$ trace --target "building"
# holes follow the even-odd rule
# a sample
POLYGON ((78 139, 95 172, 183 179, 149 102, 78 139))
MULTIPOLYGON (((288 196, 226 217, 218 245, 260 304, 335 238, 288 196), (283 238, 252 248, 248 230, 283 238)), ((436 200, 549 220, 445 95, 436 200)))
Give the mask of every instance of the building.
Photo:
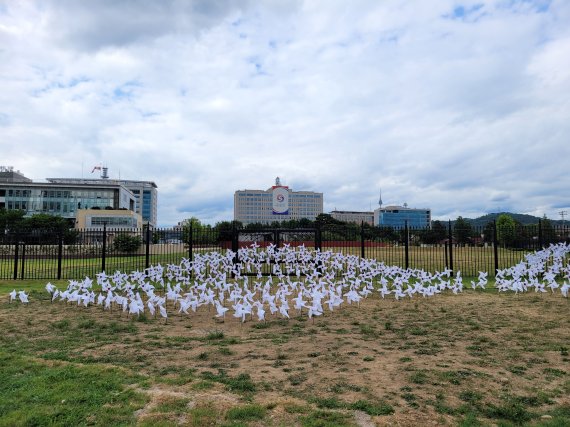
POLYGON ((157 208, 158 202, 157 185, 151 181, 122 180, 109 179, 107 175, 107 168, 103 166, 101 178, 97 179, 69 178, 47 178, 48 182, 60 184, 69 184, 92 185, 98 184, 111 183, 122 186, 132 192, 135 198, 135 211, 140 214, 145 224, 148 223, 153 227, 157 227, 157 208))
POLYGON ((91 230, 95 229, 100 231, 105 226, 108 231, 114 231, 135 230, 143 228, 143 221, 141 215, 131 210, 115 210, 85 209, 77 210, 76 217, 76 228, 80 229, 91 230))
POLYGON ((404 206, 390 206, 377 208, 374 212, 374 225, 381 227, 403 228, 406 224, 411 228, 427 228, 431 226, 431 209, 423 209, 409 208, 406 203, 404 206))
POLYGON ((14 171, 13 167, 9 166, 8 167, 4 166, 0 166, 0 183, 5 182, 3 183, 10 182, 32 182, 32 180, 26 177, 19 171, 14 171))
POLYGON ((299 220, 304 218, 313 221, 319 215, 323 213, 323 193, 319 193, 310 191, 294 191, 287 186, 282 185, 277 177, 275 185, 265 190, 239 190, 234 193, 234 220, 239 221, 246 225, 252 223, 269 224, 273 222, 279 222, 291 220, 299 220))
POLYGON ((355 211, 339 211, 335 210, 330 213, 331 217, 339 221, 350 223, 354 223, 358 224, 365 223, 372 225, 374 224, 374 211, 367 212, 355 211))
POLYGON ((136 201, 135 194, 124 186, 118 183, 106 180, 98 180, 94 182, 79 182, 75 181, 65 182, 35 182, 18 173, 8 172, 3 168, 4 172, 0 174, 0 209, 25 211, 25 216, 30 216, 42 213, 60 216, 75 224, 77 212, 81 210, 120 210, 135 211, 136 201))

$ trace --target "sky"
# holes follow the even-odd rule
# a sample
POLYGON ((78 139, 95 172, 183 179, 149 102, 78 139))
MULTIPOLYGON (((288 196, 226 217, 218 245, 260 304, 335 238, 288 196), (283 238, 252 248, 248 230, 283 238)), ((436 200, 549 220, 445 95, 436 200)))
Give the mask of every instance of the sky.
POLYGON ((193 216, 208 224, 233 219, 233 195, 236 190, 270 188, 277 177, 295 191, 306 190, 324 193, 324 211, 376 209, 381 190, 383 204, 430 208, 434 219, 472 218, 491 212, 508 211, 560 219, 559 211, 570 210, 570 2, 566 0, 494 0, 490 1, 426 0, 250 0, 153 1, 149 0, 0 0, 0 165, 13 167, 31 179, 98 177, 90 172, 95 165, 108 166, 110 178, 154 181, 158 187, 158 224, 166 227, 193 216))

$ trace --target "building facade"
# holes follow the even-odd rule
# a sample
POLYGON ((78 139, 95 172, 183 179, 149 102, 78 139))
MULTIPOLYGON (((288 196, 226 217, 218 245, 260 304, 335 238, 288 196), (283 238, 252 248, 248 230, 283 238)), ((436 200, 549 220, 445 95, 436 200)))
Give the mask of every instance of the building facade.
POLYGON ((136 201, 135 194, 127 188, 115 182, 100 180, 96 182, 59 182, 55 181, 49 182, 35 182, 18 173, 4 171, 0 173, 0 209, 13 210, 21 210, 25 212, 25 216, 31 216, 35 214, 47 214, 60 216, 75 224, 78 211, 84 210, 107 211, 111 210, 130 211, 135 211, 136 201))
POLYGON ((374 225, 381 227, 404 228, 406 224, 411 228, 429 228, 431 225, 431 209, 425 209, 409 208, 405 203, 404 206, 394 206, 380 207, 374 211, 374 225))
POLYGON ((32 183, 0 183, 0 209, 13 210, 22 210, 26 212, 26 216, 43 213, 58 216, 75 221, 77 211, 84 209, 97 209, 101 210, 108 209, 135 210, 135 199, 134 194, 124 187, 117 185, 83 185, 40 183, 32 183))
POLYGON ((154 182, 150 181, 120 180, 106 178, 96 179, 62 178, 48 178, 47 181, 51 183, 64 184, 90 185, 113 184, 121 186, 127 189, 134 195, 135 201, 135 212, 140 214, 145 224, 149 222, 152 227, 157 227, 157 213, 158 197, 157 186, 154 182))
POLYGON ((76 228, 88 230, 101 230, 105 226, 108 231, 127 230, 137 230, 143 228, 143 221, 141 215, 131 210, 112 210, 82 209, 77 211, 76 216, 76 228))
POLYGON ((291 220, 299 220, 304 218, 313 221, 319 215, 323 213, 323 193, 319 193, 310 191, 294 191, 288 187, 282 185, 277 177, 275 185, 265 190, 239 190, 234 193, 234 220, 242 222, 245 225, 253 223, 269 224, 275 222, 279 222, 291 220))
POLYGON ((365 223, 370 225, 374 225, 374 211, 367 212, 355 211, 339 211, 335 210, 330 213, 331 217, 339 221, 350 223, 354 223, 358 224, 365 223))

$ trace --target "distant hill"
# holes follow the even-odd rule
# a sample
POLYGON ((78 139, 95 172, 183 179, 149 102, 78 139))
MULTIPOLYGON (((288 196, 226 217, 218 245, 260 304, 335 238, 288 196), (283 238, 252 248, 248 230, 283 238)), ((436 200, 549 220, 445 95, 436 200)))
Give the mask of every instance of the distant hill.
MULTIPOLYGON (((475 227, 483 227, 489 222, 496 220, 500 215, 505 214, 509 215, 516 221, 524 225, 538 224, 538 223, 542 218, 537 216, 507 212, 501 212, 497 213, 491 213, 474 219, 468 218, 463 218, 468 222, 475 227)), ((557 220, 549 219, 553 225, 562 225, 562 220, 557 220)), ((455 221, 452 221, 452 225, 453 225, 455 221)), ((568 221, 565 223, 568 224, 568 221)))

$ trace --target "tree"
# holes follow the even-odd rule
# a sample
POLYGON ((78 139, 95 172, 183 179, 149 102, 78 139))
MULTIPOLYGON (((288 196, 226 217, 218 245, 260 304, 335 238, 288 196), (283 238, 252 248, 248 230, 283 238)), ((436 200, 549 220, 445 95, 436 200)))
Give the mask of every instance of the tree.
POLYGON ((510 215, 506 214, 502 214, 498 216, 496 224, 497 228, 497 236, 498 242, 501 246, 506 247, 512 247, 516 239, 516 222, 510 215))
POLYGON ((483 230, 483 238, 484 242, 491 243, 493 242, 494 238, 494 233, 495 223, 492 221, 488 221, 483 230))
POLYGON ((464 244, 469 242, 473 232, 471 224, 460 216, 456 220, 454 226, 453 232, 453 236, 457 243, 464 244))
POLYGON ((7 210, 2 208, 0 211, 0 230, 3 234, 5 230, 11 231, 9 230, 14 230, 20 227, 24 220, 25 211, 21 210, 7 210))
POLYGON ((370 232, 375 240, 378 241, 390 242, 398 240, 399 236, 392 227, 386 226, 373 226, 370 228, 370 232))
POLYGON ((127 253, 131 253, 137 251, 142 243, 141 237, 132 235, 126 234, 120 234, 115 237, 113 244, 114 249, 120 252, 127 253))
POLYGON ((427 244, 434 244, 440 242, 446 238, 447 232, 445 227, 440 221, 436 220, 432 222, 431 228, 425 230, 419 235, 422 241, 427 244))
POLYGON ((315 224, 320 227, 329 226, 342 225, 345 224, 341 221, 337 220, 334 218, 329 214, 324 214, 324 213, 318 215, 315 220, 315 224))
POLYGON ((184 243, 188 243, 190 238, 190 230, 192 230, 192 242, 195 244, 202 244, 213 243, 214 239, 212 229, 210 225, 202 224, 200 220, 196 217, 192 217, 184 221, 182 238, 184 243))
POLYGON ((234 228, 239 229, 243 228, 243 224, 239 221, 221 221, 216 224, 213 229, 215 233, 214 233, 217 237, 216 241, 218 242, 227 241, 231 241, 233 236, 233 232, 234 228))
POLYGON ((542 232, 542 241, 545 246, 556 241, 556 233, 552 225, 551 221, 547 218, 545 213, 541 221, 540 225, 542 232))
POLYGON ((71 228, 71 225, 69 220, 59 216, 40 213, 42 214, 35 214, 28 218, 24 219, 22 224, 26 229, 35 230, 39 230, 59 232, 63 233, 71 228))

